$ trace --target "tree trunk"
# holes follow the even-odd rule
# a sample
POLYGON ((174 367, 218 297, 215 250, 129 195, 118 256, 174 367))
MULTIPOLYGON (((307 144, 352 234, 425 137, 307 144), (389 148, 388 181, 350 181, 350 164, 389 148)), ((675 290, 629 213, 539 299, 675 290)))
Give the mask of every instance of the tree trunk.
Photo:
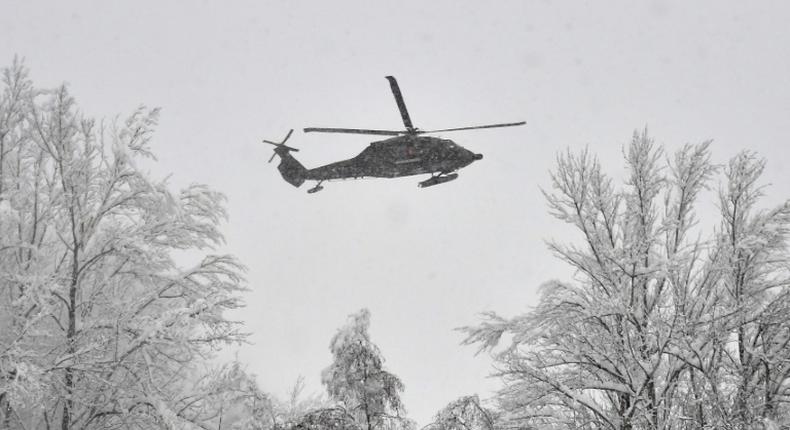
MULTIPOLYGON (((74 246, 72 254, 72 277, 69 289, 68 323, 67 336, 67 353, 70 357, 69 360, 74 360, 74 355, 76 351, 75 339, 76 329, 76 298, 78 279, 78 244, 75 233, 74 246)), ((61 430, 69 430, 71 425, 71 417, 73 410, 74 375, 72 366, 67 366, 65 369, 64 384, 66 393, 61 424, 61 430)))
POLYGON ((3 169, 4 171, 5 153, 5 147, 4 140, 5 136, 0 134, 0 203, 3 199, 3 190, 4 176, 3 169))
POLYGON ((3 392, 0 396, 0 411, 2 411, 2 425, 1 429, 11 429, 10 423, 10 419, 12 412, 10 402, 6 400, 6 394, 3 392))
POLYGON ((762 413, 762 418, 766 418, 773 419, 775 410, 774 405, 774 400, 773 395, 771 391, 771 369, 767 361, 763 361, 765 371, 764 380, 764 407, 762 413))

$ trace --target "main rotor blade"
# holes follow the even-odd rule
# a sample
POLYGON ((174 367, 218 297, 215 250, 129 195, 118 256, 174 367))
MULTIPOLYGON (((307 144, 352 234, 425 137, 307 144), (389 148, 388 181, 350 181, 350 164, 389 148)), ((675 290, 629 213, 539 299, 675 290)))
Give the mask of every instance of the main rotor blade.
POLYGON ((407 134, 407 131, 380 130, 370 129, 359 129, 337 128, 304 128, 303 131, 307 133, 308 132, 340 133, 355 134, 377 135, 396 136, 404 134, 407 134))
POLYGON ((481 129, 494 128, 505 127, 518 126, 526 124, 526 121, 521 121, 523 122, 511 123, 493 124, 489 125, 475 126, 455 128, 442 129, 430 130, 419 130, 416 134, 421 134, 442 132, 459 131, 464 130, 481 129))
POLYGON ((408 131, 413 131, 414 129, 412 123, 396 79, 392 76, 386 76, 386 78, 389 82, 394 96, 400 112, 404 125, 408 131))

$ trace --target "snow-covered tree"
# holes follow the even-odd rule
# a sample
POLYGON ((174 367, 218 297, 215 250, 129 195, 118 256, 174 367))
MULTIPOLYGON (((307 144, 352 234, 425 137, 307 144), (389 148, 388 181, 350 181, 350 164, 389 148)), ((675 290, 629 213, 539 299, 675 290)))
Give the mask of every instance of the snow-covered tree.
POLYGON ((295 383, 286 399, 276 401, 275 406, 284 428, 290 428, 304 421, 305 416, 312 412, 320 410, 331 409, 332 404, 324 395, 308 394, 304 394, 305 384, 304 377, 300 376, 295 383))
POLYGON ((434 418, 433 422, 426 426, 423 430, 494 430, 496 427, 497 414, 492 410, 482 405, 481 401, 477 395, 461 397, 451 402, 439 411, 434 418))
POLYGON ((330 398, 336 401, 352 416, 363 430, 369 430, 389 428, 397 428, 406 422, 400 415, 403 409, 400 397, 403 385, 397 376, 385 370, 383 364, 384 360, 377 346, 371 341, 368 331, 370 320, 370 313, 366 308, 351 316, 348 324, 339 330, 332 339, 330 346, 334 361, 322 374, 322 381, 327 388, 330 398))
POLYGON ((725 169, 728 182, 719 192, 719 205, 723 219, 716 235, 715 260, 719 269, 715 293, 704 308, 707 333, 701 333, 693 351, 699 358, 691 362, 707 377, 696 381, 702 407, 698 412, 699 416, 712 416, 706 421, 716 424, 720 421, 743 425, 782 417, 790 425, 790 318, 790 260, 787 247, 790 230, 790 201, 770 210, 759 210, 756 205, 762 194, 758 181, 766 163, 747 151, 733 158, 725 169))
MULTIPOLYGON (((200 372, 190 391, 203 394, 198 401, 209 404, 216 415, 210 422, 210 428, 237 430, 281 430, 310 427, 310 423, 316 423, 325 417, 328 421, 323 424, 331 423, 333 418, 339 415, 327 411, 334 409, 323 396, 303 394, 305 386, 303 377, 298 378, 286 399, 280 399, 265 392, 258 385, 256 376, 250 373, 237 359, 218 367, 200 372)), ((337 425, 329 425, 336 430, 340 430, 337 425)), ((348 415, 343 410, 340 416, 348 415)), ((356 425, 350 417, 352 424, 356 425)))
MULTIPOLYGON (((25 138, 21 132, 27 108, 27 103, 34 93, 25 69, 16 58, 12 68, 3 69, 2 80, 3 89, 0 95, 0 253, 5 254, 11 252, 16 259, 20 256, 25 257, 24 248, 18 250, 12 249, 6 236, 14 233, 8 220, 12 214, 9 200, 12 189, 15 195, 19 194, 17 175, 14 171, 17 165, 14 155, 22 149, 25 138)), ((12 347, 11 341, 14 332, 25 333, 30 325, 30 321, 17 318, 12 311, 15 307, 6 276, 9 266, 0 256, 0 343, 0 400, 0 428, 10 427, 13 413, 12 398, 28 397, 35 398, 38 393, 38 380, 28 372, 28 367, 16 364, 23 361, 25 352, 12 347)))
POLYGON ((23 66, 17 61, 3 73, 3 92, 0 101, 0 331, 0 426, 19 428, 187 428, 212 422, 219 416, 214 404, 205 399, 215 394, 201 390, 195 375, 217 347, 245 339, 238 323, 226 319, 224 311, 242 306, 238 295, 243 289, 242 267, 232 256, 209 253, 224 241, 218 227, 226 215, 222 205, 223 196, 203 185, 193 185, 174 193, 163 180, 154 180, 139 166, 153 157, 148 146, 160 112, 140 107, 125 119, 107 122, 93 120, 80 113, 66 87, 43 91, 34 89, 23 66), (174 260, 177 253, 185 257, 203 254, 191 267, 183 268, 174 260))
POLYGON ((257 383, 255 375, 249 373, 239 361, 233 361, 217 367, 204 370, 197 372, 195 380, 190 385, 190 392, 201 394, 195 398, 216 415, 209 421, 203 422, 204 426, 220 429, 249 430, 271 430, 276 428, 276 415, 274 403, 271 397, 260 389, 257 383))
POLYGON ((341 407, 327 407, 325 408, 320 408, 309 411, 301 416, 287 428, 291 430, 360 430, 361 428, 354 417, 345 409, 341 407))
POLYGON ((787 239, 790 204, 764 212, 754 208, 760 195, 757 183, 763 164, 747 151, 736 156, 725 171, 727 181, 720 193, 722 224, 709 241, 700 240, 694 210, 696 200, 718 169, 710 162, 709 142, 685 146, 662 165, 663 149, 657 148, 645 132, 635 134, 624 155, 628 172, 625 190, 618 191, 589 152, 559 155, 557 169, 551 174, 553 191, 545 193, 553 215, 576 228, 583 238, 581 245, 548 244, 552 252, 574 269, 574 282, 552 281, 542 285, 539 305, 521 317, 505 318, 492 314, 479 326, 465 328, 468 343, 478 344, 482 350, 493 349, 506 333, 513 339, 509 347, 497 353, 498 373, 506 384, 496 396, 507 420, 523 425, 533 424, 541 428, 640 429, 698 428, 746 425, 775 419, 787 409, 790 326, 785 318, 789 296, 787 239))

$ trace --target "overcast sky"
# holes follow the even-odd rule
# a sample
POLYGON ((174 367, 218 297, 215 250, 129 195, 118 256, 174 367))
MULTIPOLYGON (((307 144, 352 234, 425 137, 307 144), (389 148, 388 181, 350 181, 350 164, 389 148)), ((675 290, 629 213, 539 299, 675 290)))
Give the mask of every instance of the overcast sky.
POLYGON ((537 286, 552 278, 568 279, 573 275, 547 252, 543 239, 576 237, 547 215, 540 188, 549 186, 547 173, 558 150, 590 148, 615 176, 623 173, 621 149, 636 128, 647 126, 657 141, 672 150, 685 143, 714 139, 714 159, 720 163, 747 147, 769 158, 765 180, 775 185, 768 191, 770 203, 789 195, 790 127, 790 9, 785 2, 491 1, 385 1, 67 2, 3 1, 0 12, 0 65, 10 65, 15 53, 24 56, 38 87, 50 87, 67 81, 83 112, 100 118, 128 113, 141 104, 162 107, 161 124, 152 145, 160 161, 152 170, 158 177, 171 173, 174 187, 201 181, 228 195, 227 249, 249 266, 248 308, 234 316, 247 322, 253 344, 225 352, 229 358, 237 352, 265 389, 282 396, 301 373, 312 391, 321 391, 320 371, 330 363, 329 340, 350 314, 365 306, 372 311, 372 338, 380 346, 389 369, 405 382, 404 402, 412 417, 424 425, 439 408, 463 394, 487 393, 499 384, 489 378, 491 360, 457 344, 463 337, 452 329, 477 322, 479 312, 490 310, 513 316, 535 303, 537 286), (308 167, 352 157, 372 140, 367 136, 302 134, 303 126, 400 128, 402 124, 385 76, 396 75, 415 126, 427 129, 526 120, 526 127, 445 134, 485 158, 460 171, 457 181, 418 190, 419 177, 326 183, 323 192, 310 195, 283 182, 262 139, 280 140, 291 127, 298 130, 288 143, 302 150, 295 155, 308 167))

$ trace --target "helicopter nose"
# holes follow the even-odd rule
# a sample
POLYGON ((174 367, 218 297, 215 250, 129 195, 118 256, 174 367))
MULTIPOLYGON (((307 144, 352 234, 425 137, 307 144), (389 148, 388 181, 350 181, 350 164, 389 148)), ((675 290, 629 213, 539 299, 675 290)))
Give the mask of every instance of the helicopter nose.
POLYGON ((483 154, 475 154, 474 157, 475 160, 481 160, 483 158, 483 154))

